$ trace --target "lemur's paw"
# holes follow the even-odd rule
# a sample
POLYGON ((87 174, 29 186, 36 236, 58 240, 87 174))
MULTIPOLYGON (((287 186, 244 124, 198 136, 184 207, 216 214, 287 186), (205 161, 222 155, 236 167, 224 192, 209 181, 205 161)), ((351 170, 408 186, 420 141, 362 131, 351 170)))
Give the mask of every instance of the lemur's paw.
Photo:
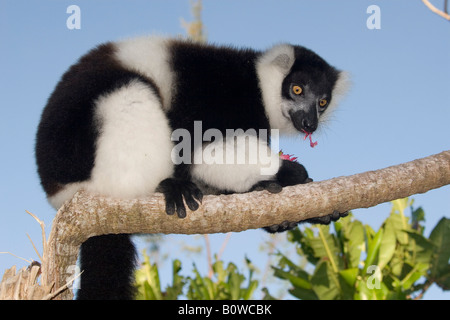
POLYGON ((338 211, 334 211, 332 214, 321 217, 308 219, 301 222, 305 222, 313 224, 320 224, 327 225, 331 223, 332 221, 334 222, 338 220, 342 217, 346 217, 348 214, 348 212, 340 213, 338 211))
POLYGON ((202 193, 195 183, 188 180, 184 180, 171 178, 169 178, 160 182, 159 186, 157 187, 156 191, 163 193, 165 197, 166 205, 166 213, 169 215, 173 215, 176 211, 178 218, 186 218, 186 208, 184 202, 190 210, 194 211, 198 209, 203 197, 202 193))
POLYGON ((262 228, 266 231, 270 233, 275 233, 287 231, 295 228, 298 224, 298 222, 284 221, 280 224, 278 224, 262 228))
POLYGON ((313 181, 309 176, 304 166, 297 162, 287 160, 283 160, 282 164, 276 176, 276 180, 282 187, 308 183, 313 181))
POLYGON ((252 187, 250 191, 261 191, 266 190, 270 192, 271 193, 278 193, 282 191, 282 186, 275 181, 269 180, 262 180, 264 181, 260 181, 252 187))

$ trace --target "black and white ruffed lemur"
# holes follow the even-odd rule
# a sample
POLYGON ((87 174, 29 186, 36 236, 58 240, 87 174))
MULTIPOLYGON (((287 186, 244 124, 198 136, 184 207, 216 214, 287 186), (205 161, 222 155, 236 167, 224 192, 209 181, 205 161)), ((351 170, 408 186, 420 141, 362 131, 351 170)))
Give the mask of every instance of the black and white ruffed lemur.
MULTIPOLYGON (((279 159, 278 153, 270 150, 270 136, 262 138, 259 133, 276 129, 282 134, 311 134, 330 113, 346 90, 347 85, 346 74, 334 68, 312 51, 303 47, 289 44, 279 44, 265 51, 195 43, 188 40, 163 38, 150 36, 100 45, 85 55, 64 74, 51 95, 43 112, 37 134, 36 157, 41 183, 51 204, 57 209, 80 189, 97 194, 121 198, 137 198, 147 196, 157 191, 164 193, 167 214, 176 214, 181 218, 186 216, 185 204, 191 210, 197 209, 204 193, 231 193, 265 189, 277 193, 282 187, 311 181, 304 167, 298 163, 279 159), (212 141, 211 144, 220 142, 246 154, 248 150, 225 137, 228 129, 255 130, 256 134, 248 136, 246 146, 252 145, 266 150, 272 160, 278 161, 272 171, 261 174, 264 164, 260 162, 241 164, 213 164, 190 162, 174 163, 173 155, 174 145, 172 133, 181 128, 194 135, 194 122, 201 122, 202 135, 210 129, 219 130, 226 141, 212 141)), ((128 234, 94 236, 81 245, 80 260, 82 273, 77 299, 133 299, 133 273, 136 261, 135 250, 128 234)), ((280 232, 293 227, 299 222, 286 222, 265 228, 268 232, 280 232)), ((327 223, 340 217, 338 212, 308 222, 327 223)), ((204 140, 200 149, 191 144, 191 159, 209 145, 204 140)))

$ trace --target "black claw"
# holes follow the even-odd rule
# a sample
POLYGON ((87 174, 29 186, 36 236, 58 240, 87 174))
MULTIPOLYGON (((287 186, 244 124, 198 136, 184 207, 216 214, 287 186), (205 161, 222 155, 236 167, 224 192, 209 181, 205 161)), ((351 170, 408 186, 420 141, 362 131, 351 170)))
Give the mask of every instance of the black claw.
POLYGON ((185 189, 186 190, 182 190, 182 192, 185 202, 189 209, 194 210, 198 209, 199 205, 198 204, 194 199, 193 196, 189 190, 185 189))
POLYGON ((251 190, 254 191, 259 191, 266 190, 270 192, 271 193, 278 193, 282 191, 282 186, 275 181, 268 180, 264 180, 259 182, 253 186, 251 190))
POLYGON ((185 218, 186 216, 186 210, 184 206, 184 205, 177 207, 177 214, 179 218, 185 218))
POLYGON ((199 207, 199 203, 196 201, 194 199, 191 195, 189 198, 185 197, 185 201, 188 207, 191 211, 196 211, 199 207))
POLYGON ((278 229, 278 225, 273 225, 271 226, 263 228, 268 232, 271 233, 273 233, 277 232, 278 229))
POLYGON ((202 203, 203 195, 202 191, 193 183, 192 184, 190 189, 192 197, 198 201, 198 202, 202 203))
POLYGON ((348 214, 348 212, 341 213, 337 211, 333 211, 333 213, 332 214, 321 217, 304 220, 303 222, 307 222, 313 224, 320 224, 327 225, 331 223, 332 221, 334 222, 338 221, 341 217, 346 217, 348 214))
POLYGON ((166 199, 166 214, 171 215, 173 215, 175 212, 175 207, 174 202, 168 201, 166 199))
POLYGON ((270 192, 271 193, 278 193, 282 191, 282 187, 277 183, 273 182, 267 185, 266 190, 270 192))
POLYGON ((194 198, 198 200, 200 203, 201 205, 202 203, 203 198, 203 194, 198 188, 194 194, 194 198))
POLYGON ((349 212, 347 211, 343 213, 340 213, 340 217, 343 218, 348 216, 349 212))
POLYGON ((262 228, 265 230, 270 233, 275 233, 287 231, 295 228, 296 227, 297 227, 298 222, 284 221, 280 224, 274 225, 268 227, 262 228))
POLYGON ((289 222, 288 229, 289 230, 296 228, 298 224, 298 222, 289 222))

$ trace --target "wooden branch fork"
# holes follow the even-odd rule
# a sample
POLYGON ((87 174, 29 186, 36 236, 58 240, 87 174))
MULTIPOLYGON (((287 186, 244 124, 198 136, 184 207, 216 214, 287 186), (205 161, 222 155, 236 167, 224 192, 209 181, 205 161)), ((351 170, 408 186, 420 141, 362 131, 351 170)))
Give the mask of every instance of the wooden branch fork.
MULTIPOLYGON (((43 258, 43 285, 53 284, 54 289, 62 288, 72 274, 68 273, 76 263, 80 245, 91 236, 122 233, 133 234, 153 233, 174 234, 198 234, 236 232, 268 226, 286 221, 297 221, 329 214, 335 210, 342 212, 354 209, 371 207, 381 203, 421 193, 450 184, 450 150, 435 155, 379 170, 284 188, 279 194, 271 194, 267 191, 215 196, 205 196, 199 209, 194 212, 188 211, 186 218, 181 219, 176 216, 168 216, 165 212, 165 202, 162 194, 155 194, 146 198, 131 200, 120 200, 88 194, 82 191, 76 194, 71 201, 64 204, 58 212, 53 222, 52 228, 43 258)), ((67 289, 59 298, 70 299, 73 293, 67 289)))

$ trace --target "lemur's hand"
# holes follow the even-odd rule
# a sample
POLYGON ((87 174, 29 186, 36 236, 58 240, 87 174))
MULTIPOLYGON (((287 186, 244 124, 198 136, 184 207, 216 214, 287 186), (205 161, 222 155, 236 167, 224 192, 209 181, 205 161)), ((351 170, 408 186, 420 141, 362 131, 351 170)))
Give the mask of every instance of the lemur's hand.
POLYGON ((307 172, 303 165, 295 161, 286 160, 282 160, 282 164, 276 176, 276 180, 278 184, 279 184, 283 187, 290 186, 312 182, 313 180, 309 177, 307 172))
POLYGON ((163 193, 165 197, 166 205, 166 213, 169 215, 173 215, 176 211, 178 218, 186 218, 186 209, 184 203, 185 202, 189 209, 193 211, 198 209, 203 197, 202 193, 195 183, 188 180, 184 180, 171 178, 169 178, 160 182, 159 186, 157 187, 156 191, 163 193))

